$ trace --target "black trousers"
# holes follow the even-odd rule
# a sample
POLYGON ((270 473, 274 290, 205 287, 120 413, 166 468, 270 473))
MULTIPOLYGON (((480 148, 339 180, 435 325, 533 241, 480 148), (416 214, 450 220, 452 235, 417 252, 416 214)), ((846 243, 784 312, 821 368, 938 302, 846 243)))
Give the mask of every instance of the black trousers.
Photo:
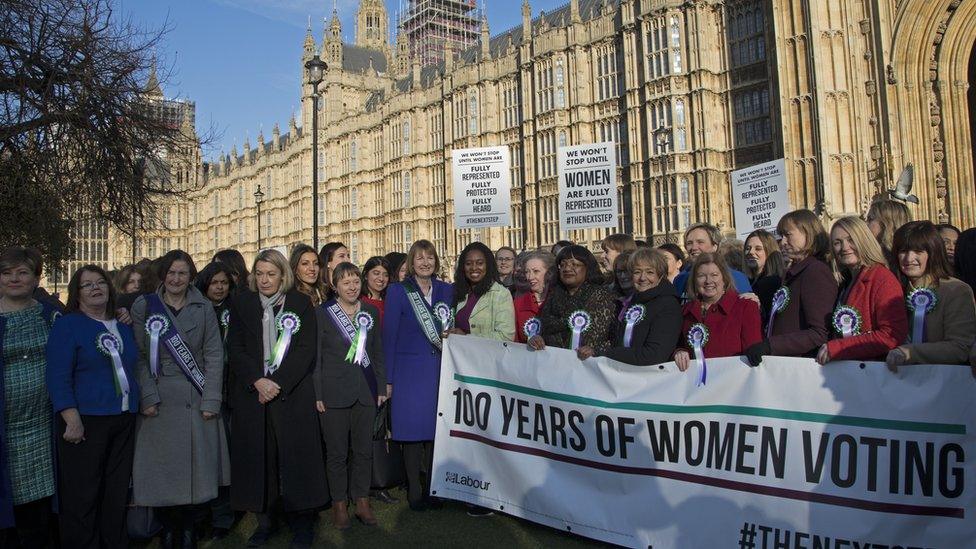
POLYGON ((20 505, 14 506, 13 511, 16 526, 5 530, 0 530, 0 547, 14 549, 41 549, 53 546, 51 542, 51 521, 52 509, 50 496, 20 505))
POLYGON ((430 483, 432 471, 433 441, 421 441, 417 442, 403 442, 403 456, 408 492, 408 502, 418 504, 428 497, 430 489, 430 483))
POLYGON ((118 415, 104 416, 82 415, 81 419, 84 426, 85 440, 77 444, 66 442, 61 435, 66 426, 61 416, 57 416, 60 510, 59 520, 62 546, 74 548, 128 548, 126 517, 129 484, 133 465, 136 414, 124 413, 118 415))
POLYGON ((258 529, 266 532, 274 530, 277 516, 282 514, 294 534, 312 532, 314 528, 314 510, 302 510, 286 512, 281 512, 280 476, 277 441, 273 423, 269 414, 265 414, 265 511, 260 513, 255 513, 258 525, 258 529))
POLYGON ((327 408, 323 418, 326 442, 326 469, 332 500, 336 502, 346 501, 347 494, 354 499, 368 497, 372 472, 372 428, 376 413, 375 406, 358 402, 352 406, 345 408, 327 408))

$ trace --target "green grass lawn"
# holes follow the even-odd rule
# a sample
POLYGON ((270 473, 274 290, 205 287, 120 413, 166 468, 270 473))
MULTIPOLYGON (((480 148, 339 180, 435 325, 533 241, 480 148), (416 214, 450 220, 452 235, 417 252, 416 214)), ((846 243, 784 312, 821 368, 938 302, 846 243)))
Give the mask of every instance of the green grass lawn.
MULTIPOLYGON (((320 514, 316 529, 316 547, 455 547, 463 544, 466 548, 491 547, 517 547, 574 548, 610 546, 502 514, 479 518, 467 517, 465 505, 455 502, 445 502, 443 509, 418 512, 408 510, 405 490, 392 490, 393 495, 400 499, 400 503, 391 505, 371 501, 379 522, 378 526, 368 527, 353 519, 353 527, 341 533, 332 526, 331 511, 327 510, 320 514)), ((201 547, 217 549, 242 548, 257 525, 254 516, 248 514, 228 537, 218 543, 202 542, 201 547)), ((288 547, 292 535, 283 527, 267 546, 276 549, 288 547)), ((138 546, 148 549, 158 547, 158 540, 138 546)))

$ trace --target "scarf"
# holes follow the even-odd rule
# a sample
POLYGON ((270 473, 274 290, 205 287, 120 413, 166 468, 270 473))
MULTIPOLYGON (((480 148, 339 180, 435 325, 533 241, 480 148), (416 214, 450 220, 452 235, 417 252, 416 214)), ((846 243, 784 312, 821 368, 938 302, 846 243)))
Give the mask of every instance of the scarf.
POLYGON ((285 295, 280 291, 269 297, 259 293, 260 302, 263 310, 262 321, 263 357, 265 365, 270 363, 272 350, 277 340, 278 335, 274 309, 283 303, 285 295))

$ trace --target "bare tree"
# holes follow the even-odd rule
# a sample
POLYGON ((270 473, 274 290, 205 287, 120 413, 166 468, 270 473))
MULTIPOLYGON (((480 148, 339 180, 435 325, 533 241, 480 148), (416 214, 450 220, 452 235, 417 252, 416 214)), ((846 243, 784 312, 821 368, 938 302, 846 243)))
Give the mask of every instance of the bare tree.
POLYGON ((38 246, 53 265, 71 257, 73 223, 88 216, 104 220, 129 234, 155 215, 153 205, 162 197, 187 191, 168 177, 182 167, 174 166, 200 145, 191 127, 160 93, 152 53, 167 29, 145 30, 113 13, 110 0, 4 0, 0 16, 0 243, 38 246))

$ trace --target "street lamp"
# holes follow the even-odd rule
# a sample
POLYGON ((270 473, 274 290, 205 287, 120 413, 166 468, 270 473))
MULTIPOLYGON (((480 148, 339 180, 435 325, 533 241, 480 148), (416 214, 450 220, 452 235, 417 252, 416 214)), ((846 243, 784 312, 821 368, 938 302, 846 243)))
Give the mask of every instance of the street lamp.
POLYGON ((317 215, 319 198, 318 193, 318 120, 319 101, 318 88, 323 79, 324 73, 328 65, 317 56, 313 56, 305 65, 308 79, 308 83, 312 85, 312 98, 313 102, 312 123, 312 207, 313 229, 313 248, 318 251, 318 230, 319 220, 317 215))
MULTIPOLYGON (((671 133, 669 128, 660 125, 654 132, 656 145, 660 156, 661 168, 662 202, 661 206, 664 214, 664 220, 665 242, 669 241, 672 224, 671 212, 669 203, 670 199, 669 184, 667 178, 667 156, 668 152, 667 148, 670 142, 671 133)), ((650 234, 651 227, 650 218, 647 219, 648 234, 650 234)))
POLYGON ((261 248, 261 204, 264 198, 264 194, 261 190, 260 184, 259 184, 253 196, 254 196, 255 201, 257 209, 257 252, 260 252, 261 248))

